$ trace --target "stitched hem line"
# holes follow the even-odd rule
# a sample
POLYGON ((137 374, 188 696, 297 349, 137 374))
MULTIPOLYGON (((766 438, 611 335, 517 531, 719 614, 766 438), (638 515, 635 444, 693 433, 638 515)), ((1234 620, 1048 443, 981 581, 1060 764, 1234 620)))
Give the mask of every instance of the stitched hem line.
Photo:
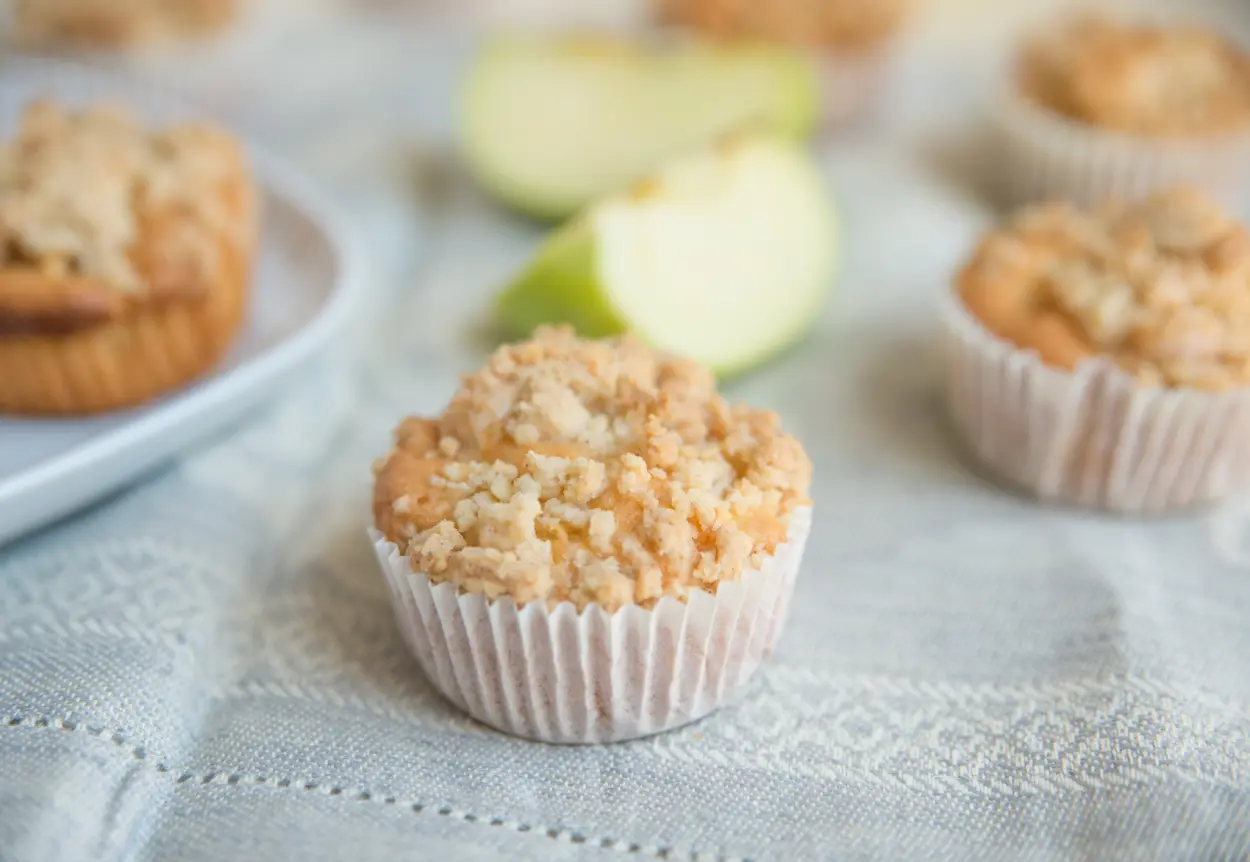
POLYGON ((144 746, 133 744, 124 731, 48 715, 31 716, 11 715, 0 717, 0 727, 50 729, 87 734, 129 754, 133 759, 149 763, 156 772, 174 776, 175 786, 242 785, 315 792, 349 801, 380 804, 408 810, 414 814, 432 814, 521 833, 531 833, 568 844, 592 846, 625 854, 677 862, 752 862, 745 857, 721 856, 657 845, 644 845, 608 837, 593 836, 581 830, 560 826, 549 826, 497 816, 487 817, 446 804, 434 804, 339 784, 224 770, 203 773, 177 769, 150 754, 144 746))

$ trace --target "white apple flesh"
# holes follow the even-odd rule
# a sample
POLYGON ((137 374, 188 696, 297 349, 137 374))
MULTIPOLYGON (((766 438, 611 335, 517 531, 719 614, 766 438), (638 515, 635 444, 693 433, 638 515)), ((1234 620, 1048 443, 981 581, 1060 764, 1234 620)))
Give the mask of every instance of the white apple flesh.
POLYGON ((752 125, 798 139, 811 132, 816 112, 817 80, 809 58, 780 46, 714 45, 681 38, 659 43, 567 36, 533 35, 495 38, 480 49, 466 77, 462 105, 462 144, 469 168, 483 188, 512 207, 539 217, 564 218, 602 195, 619 190, 669 158, 738 128, 752 125))
POLYGON ((723 376, 751 368, 799 339, 813 322, 833 282, 838 260, 838 226, 825 178, 801 146, 772 136, 748 135, 728 138, 697 154, 676 160, 626 191, 606 197, 549 237, 529 267, 499 298, 499 318, 512 335, 523 336, 541 323, 568 322, 589 338, 631 331, 651 345, 701 361, 723 376))

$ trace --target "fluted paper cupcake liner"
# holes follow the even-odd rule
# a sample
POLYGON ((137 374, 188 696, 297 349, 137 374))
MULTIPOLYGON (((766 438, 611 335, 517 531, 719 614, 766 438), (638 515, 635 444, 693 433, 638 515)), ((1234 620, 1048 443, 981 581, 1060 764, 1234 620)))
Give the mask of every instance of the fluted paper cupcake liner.
POLYGON ((1086 362, 1072 372, 1047 366, 1035 353, 1001 340, 984 328, 953 296, 944 312, 946 343, 946 389, 953 422, 975 457, 1006 481, 1049 501, 1128 513, 1164 512, 1209 504, 1250 487, 1250 388, 1221 393, 1142 387, 1109 360, 1086 362))
POLYGON ((1244 204, 1243 198, 1250 185, 1250 133, 1198 139, 1156 139, 1111 132, 1084 125, 1036 105, 1018 93, 1003 95, 996 116, 996 129, 1001 146, 1000 181, 1008 203, 1019 205, 1046 200, 1067 200, 1088 206, 1110 199, 1136 199, 1158 190, 1180 185, 1193 186, 1234 207, 1244 204))
POLYGON ((781 632, 811 522, 810 508, 801 508, 793 514, 788 537, 762 569, 746 571, 740 581, 721 583, 715 594, 695 589, 684 603, 666 596, 651 611, 630 605, 610 613, 593 604, 580 613, 567 601, 552 609, 535 602, 519 608, 511 598, 490 599, 462 592, 452 583, 433 584, 425 574, 414 572, 395 544, 371 529, 377 558, 391 588, 393 606, 403 638, 433 685, 451 702, 477 720, 509 734, 552 743, 605 743, 647 736, 693 722, 734 699, 774 647, 781 632))

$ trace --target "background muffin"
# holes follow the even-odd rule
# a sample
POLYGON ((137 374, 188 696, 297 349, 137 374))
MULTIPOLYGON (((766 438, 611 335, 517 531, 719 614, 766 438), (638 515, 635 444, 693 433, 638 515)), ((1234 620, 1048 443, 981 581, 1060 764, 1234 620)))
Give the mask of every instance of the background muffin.
POLYGON ((810 48, 823 69, 825 118, 831 122, 847 118, 871 100, 881 85, 890 44, 906 22, 911 5, 910 0, 777 0, 765 3, 752 0, 659 0, 660 17, 666 23, 688 27, 717 39, 773 41, 810 48))
POLYGON ((239 0, 16 0, 13 10, 14 39, 26 46, 72 45, 113 47, 190 38, 218 31, 228 25, 237 16, 239 0))
POLYGON ((998 120, 1005 151, 1004 174, 1007 194, 1018 203, 1059 197, 1088 204, 1112 197, 1137 197, 1175 184, 1195 185, 1232 202, 1245 190, 1250 152, 1250 56, 1215 32, 1192 26, 1114 22, 1103 18, 1079 17, 1026 43, 1020 54, 1012 87, 998 120))
POLYGON ((957 297, 947 317, 950 340, 949 393, 955 420, 977 456, 1005 478, 1049 499, 1127 511, 1158 510, 1211 502, 1250 484, 1250 239, 1250 232, 1195 191, 1180 190, 1154 194, 1141 203, 1108 205, 1093 213, 1060 204, 1027 209, 984 239, 957 279, 957 297))
POLYGON ((89 413, 137 404, 189 381, 212 365, 231 341, 243 317, 255 232, 255 195, 238 145, 226 135, 206 126, 183 124, 149 134, 125 110, 104 105, 76 111, 40 102, 27 111, 16 139, 0 147, 0 292, 0 411, 37 414, 89 413))
POLYGON ((782 432, 775 414, 727 404, 716 392, 712 376, 695 364, 654 352, 629 338, 600 342, 578 341, 568 329, 540 329, 533 341, 499 349, 481 371, 467 378, 441 418, 405 420, 396 434, 396 447, 378 467, 374 503, 377 554, 392 585, 401 627, 431 680, 454 702, 478 719, 515 734, 556 741, 606 741, 653 733, 697 718, 731 698, 775 643, 789 595, 808 524, 810 464, 799 443, 782 432))

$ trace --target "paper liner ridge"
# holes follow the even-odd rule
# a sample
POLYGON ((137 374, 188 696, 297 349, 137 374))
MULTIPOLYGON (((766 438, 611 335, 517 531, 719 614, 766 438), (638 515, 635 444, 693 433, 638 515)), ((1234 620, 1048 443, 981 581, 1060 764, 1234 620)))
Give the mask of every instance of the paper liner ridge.
POLYGON ((377 558, 390 586, 393 607, 403 639, 431 681, 448 700, 478 720, 510 734, 557 743, 592 743, 624 740, 659 732, 696 720, 733 699, 772 650, 781 631, 811 521, 810 507, 793 514, 789 535, 763 569, 747 571, 740 581, 721 583, 715 595, 696 589, 685 603, 666 596, 650 611, 630 604, 611 614, 594 604, 580 613, 567 601, 551 610, 534 602, 519 609, 510 597, 489 601, 479 595, 461 593, 452 583, 432 584, 424 574, 414 573, 395 545, 371 529, 377 558))
POLYGON ((1090 362, 1071 372, 1046 366, 1034 353, 1003 342, 987 331, 952 296, 943 314, 946 337, 946 389, 953 421, 978 460, 1011 483, 1047 500, 1124 512, 1157 512, 1209 504, 1250 486, 1250 390, 1215 393, 1142 387, 1109 360, 1090 362))

